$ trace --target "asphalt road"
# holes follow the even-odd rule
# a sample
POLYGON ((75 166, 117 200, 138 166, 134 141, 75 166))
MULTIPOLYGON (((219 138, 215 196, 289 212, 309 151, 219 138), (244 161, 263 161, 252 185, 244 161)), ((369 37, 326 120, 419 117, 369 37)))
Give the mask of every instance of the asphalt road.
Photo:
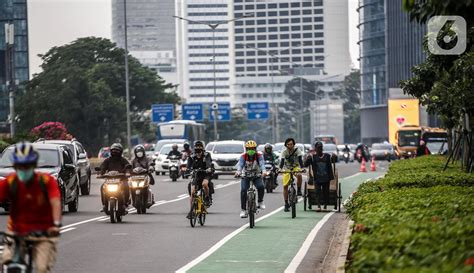
MULTIPOLYGON (((157 183, 152 189, 155 194, 155 200, 159 202, 144 215, 139 215, 132 213, 125 216, 122 223, 112 224, 106 215, 99 212, 101 207, 99 190, 100 182, 94 177, 90 196, 80 196, 79 213, 65 213, 63 219, 63 225, 58 254, 54 272, 145 272, 174 272, 198 257, 228 235, 237 230, 247 223, 248 219, 239 219, 240 205, 239 197, 240 183, 234 177, 221 175, 218 180, 214 181, 216 188, 214 203, 210 209, 205 225, 192 228, 185 217, 189 208, 189 200, 187 196, 187 180, 180 180, 173 182, 166 176, 155 176, 157 183)), ((280 185, 274 193, 265 195, 266 209, 257 214, 259 218, 279 209, 283 206, 282 189, 280 185)), ((352 163, 338 163, 338 169, 340 178, 351 176, 359 171, 359 165, 352 163)), ((3 213, 0 217, 0 229, 4 230, 7 215, 3 213)), ((379 171, 384 171, 388 165, 384 162, 378 162, 379 171)), ((283 213, 280 217, 287 217, 283 213)))

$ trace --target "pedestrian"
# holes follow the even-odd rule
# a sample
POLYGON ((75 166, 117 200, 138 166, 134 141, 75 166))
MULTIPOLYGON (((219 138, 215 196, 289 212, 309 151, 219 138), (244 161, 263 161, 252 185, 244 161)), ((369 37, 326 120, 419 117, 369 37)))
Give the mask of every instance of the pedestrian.
POLYGON ((420 140, 420 144, 418 148, 417 149, 417 156, 430 155, 431 153, 427 146, 426 145, 425 141, 424 140, 420 140))
POLYGON ((327 209, 327 205, 329 204, 329 193, 330 181, 334 179, 334 172, 332 167, 332 163, 335 159, 331 155, 327 153, 323 153, 323 143, 319 141, 314 144, 315 152, 317 153, 308 156, 305 162, 305 167, 310 167, 313 174, 313 181, 318 197, 318 211, 322 210, 321 209, 321 202, 323 199, 324 209, 327 209))

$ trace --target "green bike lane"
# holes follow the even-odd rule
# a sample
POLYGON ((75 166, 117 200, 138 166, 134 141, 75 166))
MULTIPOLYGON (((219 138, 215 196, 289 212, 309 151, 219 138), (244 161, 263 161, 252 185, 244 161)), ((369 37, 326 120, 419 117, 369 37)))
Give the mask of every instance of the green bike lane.
MULTIPOLYGON (((215 272, 249 273, 251 272, 266 273, 285 272, 291 262, 302 246, 309 234, 315 227, 329 212, 304 211, 302 202, 297 203, 297 213, 296 218, 291 219, 291 212, 283 212, 282 208, 277 209, 274 213, 265 217, 257 222, 254 229, 244 228, 234 234, 220 246, 216 246, 217 249, 210 250, 210 255, 204 258, 200 257, 186 266, 176 272, 189 272, 193 273, 202 272, 210 273, 215 272)), ((383 175, 383 172, 369 172, 367 173, 359 173, 346 178, 340 179, 342 190, 343 200, 347 199, 352 192, 363 182, 383 175)))

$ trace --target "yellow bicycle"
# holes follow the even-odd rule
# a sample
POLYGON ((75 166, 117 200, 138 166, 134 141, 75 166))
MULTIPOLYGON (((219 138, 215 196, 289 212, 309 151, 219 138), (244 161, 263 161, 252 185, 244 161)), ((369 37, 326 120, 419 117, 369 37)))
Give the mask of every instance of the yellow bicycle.
MULTIPOLYGON (((207 212, 207 208, 204 204, 204 192, 202 188, 203 187, 198 187, 196 186, 192 196, 191 211, 191 217, 189 218, 191 227, 195 227, 197 220, 199 220, 199 224, 202 226, 205 224, 207 212)), ((197 173, 201 172, 205 172, 205 170, 194 170, 192 174, 192 180, 198 179, 197 178, 197 173)), ((197 184, 195 183, 191 183, 195 185, 197 184)))

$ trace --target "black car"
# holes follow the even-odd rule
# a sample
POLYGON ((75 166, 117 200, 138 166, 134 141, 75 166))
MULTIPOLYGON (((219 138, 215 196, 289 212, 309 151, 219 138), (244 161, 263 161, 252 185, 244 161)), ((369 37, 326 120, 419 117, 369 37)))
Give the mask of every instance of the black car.
POLYGON ((82 144, 78 141, 74 139, 72 140, 43 140, 39 139, 36 143, 46 143, 64 145, 72 152, 73 158, 74 163, 78 169, 78 176, 80 180, 80 187, 82 195, 89 195, 91 186, 91 171, 90 162, 87 156, 87 153, 84 148, 82 144))
MULTIPOLYGON (((39 154, 39 157, 37 170, 44 173, 49 173, 57 179, 62 198, 62 211, 65 211, 65 207, 67 204, 69 212, 77 212, 79 203, 79 180, 76 166, 74 164, 72 155, 69 149, 63 145, 52 144, 34 143, 33 145, 39 154)), ((14 171, 11 161, 11 155, 14 150, 14 146, 10 146, 4 150, 0 158, 0 176, 6 177, 6 176, 14 171)), ((0 203, 0 206, 7 210, 9 209, 9 203, 0 203)))

